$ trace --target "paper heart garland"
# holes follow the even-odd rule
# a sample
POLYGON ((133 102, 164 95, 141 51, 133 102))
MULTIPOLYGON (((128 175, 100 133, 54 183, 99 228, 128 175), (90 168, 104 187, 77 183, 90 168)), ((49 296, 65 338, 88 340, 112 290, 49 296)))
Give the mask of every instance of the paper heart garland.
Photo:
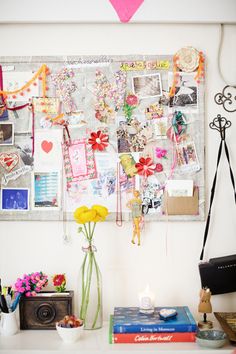
POLYGON ((41 147, 44 152, 48 153, 52 150, 53 146, 53 143, 49 141, 44 140, 43 142, 42 140, 41 147))
POLYGON ((0 163, 3 168, 8 172, 11 172, 14 168, 19 162, 19 155, 16 153, 1 153, 0 156, 0 163))
POLYGON ((141 5, 142 4, 144 0, 109 0, 112 5, 116 11, 119 17, 121 22, 129 22, 129 21, 141 5))

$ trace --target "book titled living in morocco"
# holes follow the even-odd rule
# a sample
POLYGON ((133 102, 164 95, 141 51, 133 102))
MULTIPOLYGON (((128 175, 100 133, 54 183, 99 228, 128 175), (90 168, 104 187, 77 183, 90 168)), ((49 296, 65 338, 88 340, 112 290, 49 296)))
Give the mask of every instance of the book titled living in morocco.
POLYGON ((195 342, 196 338, 196 332, 185 332, 159 333, 113 333, 113 317, 111 314, 110 318, 109 337, 109 344, 130 343, 142 344, 149 343, 159 343, 180 342, 195 342))
MULTIPOLYGON (((160 307, 156 307, 153 314, 149 315, 144 314, 140 313, 138 307, 115 307, 114 311, 113 320, 112 333, 116 334, 120 333, 130 333, 134 334, 151 333, 165 333, 165 334, 177 332, 177 333, 196 332, 197 328, 197 325, 188 307, 186 306, 180 306, 178 307, 170 307, 177 310, 177 316, 166 320, 160 319, 159 311, 164 308, 160 307)), ((164 307, 167 308, 171 309, 169 307, 164 307)))

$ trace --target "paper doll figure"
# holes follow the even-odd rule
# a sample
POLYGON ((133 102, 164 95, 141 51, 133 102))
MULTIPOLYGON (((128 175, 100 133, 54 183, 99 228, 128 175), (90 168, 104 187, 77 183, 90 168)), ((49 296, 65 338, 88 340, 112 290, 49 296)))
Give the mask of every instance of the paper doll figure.
POLYGON ((141 200, 139 191, 135 190, 134 189, 133 194, 134 198, 130 200, 127 204, 127 207, 132 210, 131 211, 133 223, 133 232, 132 243, 135 244, 135 239, 137 236, 138 241, 138 245, 140 245, 141 228, 140 224, 141 224, 143 218, 142 213, 142 200, 141 200))
POLYGON ((207 313, 212 313, 212 306, 210 301, 211 295, 210 289, 208 288, 202 288, 200 292, 200 302, 198 307, 198 311, 199 313, 203 313, 203 321, 200 321, 198 324, 199 328, 207 328, 209 329, 213 327, 212 321, 208 321, 207 318, 207 313))

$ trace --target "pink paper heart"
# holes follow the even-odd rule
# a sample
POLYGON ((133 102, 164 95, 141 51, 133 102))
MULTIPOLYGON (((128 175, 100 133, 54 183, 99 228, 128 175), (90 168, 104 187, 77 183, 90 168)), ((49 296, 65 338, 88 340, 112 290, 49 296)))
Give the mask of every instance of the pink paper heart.
POLYGON ((144 0, 109 0, 112 5, 116 11, 119 17, 121 22, 129 22, 129 21, 141 5, 142 4, 144 0))
POLYGON ((45 140, 43 142, 42 140, 41 146, 43 151, 47 153, 48 153, 52 150, 53 146, 53 143, 49 141, 49 142, 45 140))

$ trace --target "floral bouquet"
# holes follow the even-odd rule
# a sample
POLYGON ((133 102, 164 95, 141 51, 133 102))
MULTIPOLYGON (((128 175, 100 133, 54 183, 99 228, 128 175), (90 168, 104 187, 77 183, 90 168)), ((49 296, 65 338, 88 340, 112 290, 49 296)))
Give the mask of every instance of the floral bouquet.
POLYGON ((102 327, 102 294, 101 275, 95 256, 96 247, 93 244, 94 233, 97 222, 105 221, 108 214, 108 211, 106 207, 99 205, 93 205, 92 207, 82 206, 76 209, 74 213, 74 218, 77 223, 83 225, 78 228, 78 232, 83 234, 87 242, 87 247, 81 248, 85 253, 84 259, 81 267, 80 288, 81 303, 80 306, 80 313, 79 317, 84 321, 85 329, 94 329, 102 327))
POLYGON ((25 296, 29 297, 30 296, 36 296, 36 293, 41 292, 42 288, 46 286, 48 282, 48 276, 46 275, 42 272, 34 272, 36 273, 25 274, 24 273, 23 278, 18 278, 15 284, 15 289, 18 293, 22 295, 25 294, 25 296))
POLYGON ((15 288, 15 295, 13 303, 11 305, 11 311, 14 312, 19 302, 22 295, 23 295, 27 296, 25 297, 36 296, 36 293, 41 292, 42 288, 46 286, 48 282, 48 276, 46 275, 42 272, 34 272, 36 273, 24 274, 22 278, 17 278, 17 280, 14 286, 15 288))
POLYGON ((54 286, 57 292, 62 292, 66 290, 66 279, 65 274, 57 274, 52 277, 53 283, 54 286))

